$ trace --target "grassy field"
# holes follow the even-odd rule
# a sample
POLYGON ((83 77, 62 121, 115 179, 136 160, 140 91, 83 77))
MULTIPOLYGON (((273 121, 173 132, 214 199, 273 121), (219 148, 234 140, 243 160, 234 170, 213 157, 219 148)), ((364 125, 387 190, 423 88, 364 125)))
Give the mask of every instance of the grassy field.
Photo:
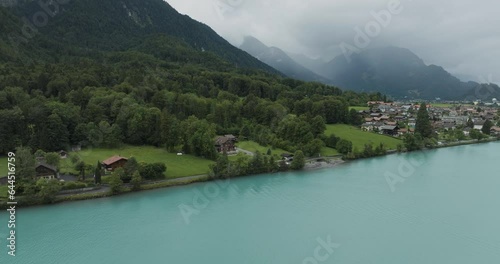
POLYGON ((8 186, 6 185, 0 185, 0 200, 2 199, 6 199, 8 196, 8 186))
POLYGON ((280 155, 283 153, 287 153, 287 151, 280 149, 274 149, 270 147, 265 147, 253 141, 241 141, 236 144, 237 147, 251 152, 254 152, 258 151, 262 154, 266 154, 269 148, 270 149, 271 149, 273 155, 280 155))
POLYGON ((321 151, 321 155, 326 157, 331 156, 335 156, 341 154, 335 149, 327 147, 323 147, 321 151))
POLYGON ((354 109, 358 111, 367 110, 371 109, 368 107, 355 106, 351 106, 350 105, 349 110, 354 109))
MULTIPOLYGON (((145 162, 149 163, 160 162, 165 163, 167 167, 167 172, 166 174, 168 178, 174 178, 190 176, 204 174, 208 173, 208 166, 213 163, 212 161, 189 155, 178 156, 174 153, 169 153, 164 149, 147 146, 141 147, 127 146, 119 149, 97 149, 85 150, 78 152, 83 161, 89 164, 95 164, 99 161, 102 161, 112 156, 117 155, 129 158, 130 157, 135 157, 140 162, 145 162)), ((70 171, 75 172, 69 158, 61 161, 61 171, 70 171)))
POLYGON ((370 132, 366 132, 362 131, 358 128, 352 126, 346 125, 328 125, 325 133, 326 135, 335 134, 336 136, 353 142, 353 147, 361 151, 364 147, 365 144, 373 143, 375 146, 383 142, 388 149, 396 149, 398 144, 402 144, 402 141, 398 139, 370 132))
POLYGON ((0 159, 0 177, 7 176, 8 172, 8 160, 6 156, 1 156, 0 159))
POLYGON ((439 108, 449 108, 455 106, 452 104, 436 103, 435 103, 430 104, 434 107, 439 108))

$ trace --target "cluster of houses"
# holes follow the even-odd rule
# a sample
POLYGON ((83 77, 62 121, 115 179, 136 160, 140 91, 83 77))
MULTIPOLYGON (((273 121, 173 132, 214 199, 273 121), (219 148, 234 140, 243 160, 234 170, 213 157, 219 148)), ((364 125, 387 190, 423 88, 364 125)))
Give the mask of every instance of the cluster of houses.
MULTIPOLYGON (((37 158, 37 162, 35 168, 35 175, 36 179, 42 178, 47 179, 61 179, 58 168, 55 167, 46 163, 43 159, 37 158)), ((128 160, 127 158, 119 156, 113 156, 101 162, 103 169, 109 172, 111 172, 118 168, 124 167, 128 160)), ((66 151, 59 151, 61 158, 67 158, 68 154, 66 151)))
MULTIPOLYGON (((383 134, 397 137, 402 136, 407 133, 413 133, 415 129, 417 113, 421 105, 413 103, 391 102, 390 103, 373 101, 366 104, 371 108, 360 112, 364 119, 364 123, 360 126, 363 131, 371 131, 383 134)), ((499 107, 496 103, 489 106, 458 105, 453 107, 435 107, 431 104, 426 105, 433 126, 435 131, 452 130, 460 127, 464 129, 464 134, 468 135, 472 129, 481 130, 488 119, 497 125, 499 107), (474 124, 473 128, 466 127, 468 120, 472 120, 474 124)), ((500 127, 496 126, 491 128, 491 135, 500 136, 500 127)))

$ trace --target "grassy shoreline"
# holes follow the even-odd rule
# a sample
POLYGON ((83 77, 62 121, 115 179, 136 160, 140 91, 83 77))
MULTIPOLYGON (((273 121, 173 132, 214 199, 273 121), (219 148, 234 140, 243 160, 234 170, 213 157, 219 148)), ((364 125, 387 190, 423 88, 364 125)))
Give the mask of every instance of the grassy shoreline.
MULTIPOLYGON (((104 198, 113 196, 124 195, 131 193, 140 192, 151 190, 167 188, 171 187, 188 185, 193 183, 206 182, 217 180, 211 178, 207 175, 198 175, 184 178, 178 178, 173 181, 161 181, 142 185, 140 191, 132 191, 125 186, 124 189, 120 194, 112 194, 108 192, 100 193, 84 193, 66 196, 64 197, 58 197, 54 203, 50 204, 38 204, 22 205, 22 207, 41 206, 57 204, 68 202, 104 198)), ((500 141, 500 138, 490 138, 485 140, 477 141, 458 142, 441 146, 437 146, 436 148, 447 148, 468 145, 488 143, 500 141)), ((308 170, 315 170, 329 168, 335 168, 335 166, 318 166, 320 167, 305 169, 308 170)), ((7 206, 6 202, 0 203, 0 208, 6 208, 7 206)), ((392 151, 383 156, 396 154, 399 152, 392 151)), ((251 177, 259 174, 250 174, 252 175, 239 176, 242 177, 251 177)), ((356 159, 343 162, 338 164, 347 163, 350 161, 360 160, 361 159, 356 159)), ((430 149, 423 149, 423 151, 432 150, 430 149)))

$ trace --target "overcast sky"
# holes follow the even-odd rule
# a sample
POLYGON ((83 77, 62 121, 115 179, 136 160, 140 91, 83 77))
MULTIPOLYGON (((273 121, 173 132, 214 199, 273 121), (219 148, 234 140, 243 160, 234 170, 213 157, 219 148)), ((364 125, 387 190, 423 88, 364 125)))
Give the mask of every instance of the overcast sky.
POLYGON ((500 83, 500 14, 500 2, 493 0, 451 0, 445 1, 423 0, 258 0, 166 0, 178 11, 206 24, 234 45, 238 46, 245 35, 252 35, 269 46, 279 47, 288 52, 301 53, 326 60, 342 53, 339 44, 344 43, 363 49, 365 47, 355 44, 356 27, 366 33, 367 25, 370 35, 368 48, 391 45, 410 49, 423 59, 428 64, 436 64, 455 74, 465 74, 482 81, 500 83), (373 13, 392 14, 389 23, 384 26, 374 18, 373 13))

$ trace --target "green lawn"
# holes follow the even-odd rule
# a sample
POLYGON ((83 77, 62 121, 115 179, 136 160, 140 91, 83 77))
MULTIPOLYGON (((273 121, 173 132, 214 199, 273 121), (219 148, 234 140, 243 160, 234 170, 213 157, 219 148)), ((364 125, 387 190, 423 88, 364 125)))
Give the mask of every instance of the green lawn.
POLYGON ((6 199, 8 196, 8 185, 0 185, 0 199, 6 199))
POLYGON ((7 157, 2 156, 1 158, 0 156, 0 177, 7 176, 8 172, 8 161, 7 157))
POLYGON ((436 103, 435 103, 431 103, 432 106, 438 108, 450 108, 454 106, 453 104, 436 103))
MULTIPOLYGON (((141 147, 128 146, 118 149, 97 149, 83 150, 77 153, 87 164, 95 164, 99 161, 102 161, 112 156, 117 155, 129 158, 130 157, 135 157, 140 162, 145 162, 149 163, 160 162, 165 163, 167 167, 167 172, 166 174, 168 178, 173 178, 197 175, 208 173, 210 164, 213 164, 213 161, 208 160, 189 155, 178 156, 174 153, 169 153, 164 149, 147 146, 141 147)), ((61 161, 61 171, 74 171, 73 167, 69 158, 61 161)))
POLYGON ((398 144, 402 144, 401 140, 387 136, 382 135, 371 132, 365 132, 358 128, 352 126, 346 125, 328 125, 325 134, 328 135, 335 134, 336 136, 353 142, 353 147, 358 149, 360 151, 363 149, 365 144, 373 143, 375 147, 376 146, 383 142, 388 149, 396 149, 398 144))
POLYGON ((339 155, 341 154, 335 149, 327 147, 323 147, 321 150, 321 155, 326 157, 330 156, 334 156, 339 155))
POLYGON ((259 151, 262 154, 266 154, 269 148, 270 149, 271 149, 273 155, 280 155, 283 153, 287 153, 287 151, 278 148, 274 149, 271 147, 266 147, 261 145, 256 142, 252 141, 241 141, 236 144, 237 147, 248 151, 253 152, 259 151))
POLYGON ((367 110, 371 109, 369 107, 355 106, 351 106, 350 105, 349 110, 354 109, 357 111, 367 110))

